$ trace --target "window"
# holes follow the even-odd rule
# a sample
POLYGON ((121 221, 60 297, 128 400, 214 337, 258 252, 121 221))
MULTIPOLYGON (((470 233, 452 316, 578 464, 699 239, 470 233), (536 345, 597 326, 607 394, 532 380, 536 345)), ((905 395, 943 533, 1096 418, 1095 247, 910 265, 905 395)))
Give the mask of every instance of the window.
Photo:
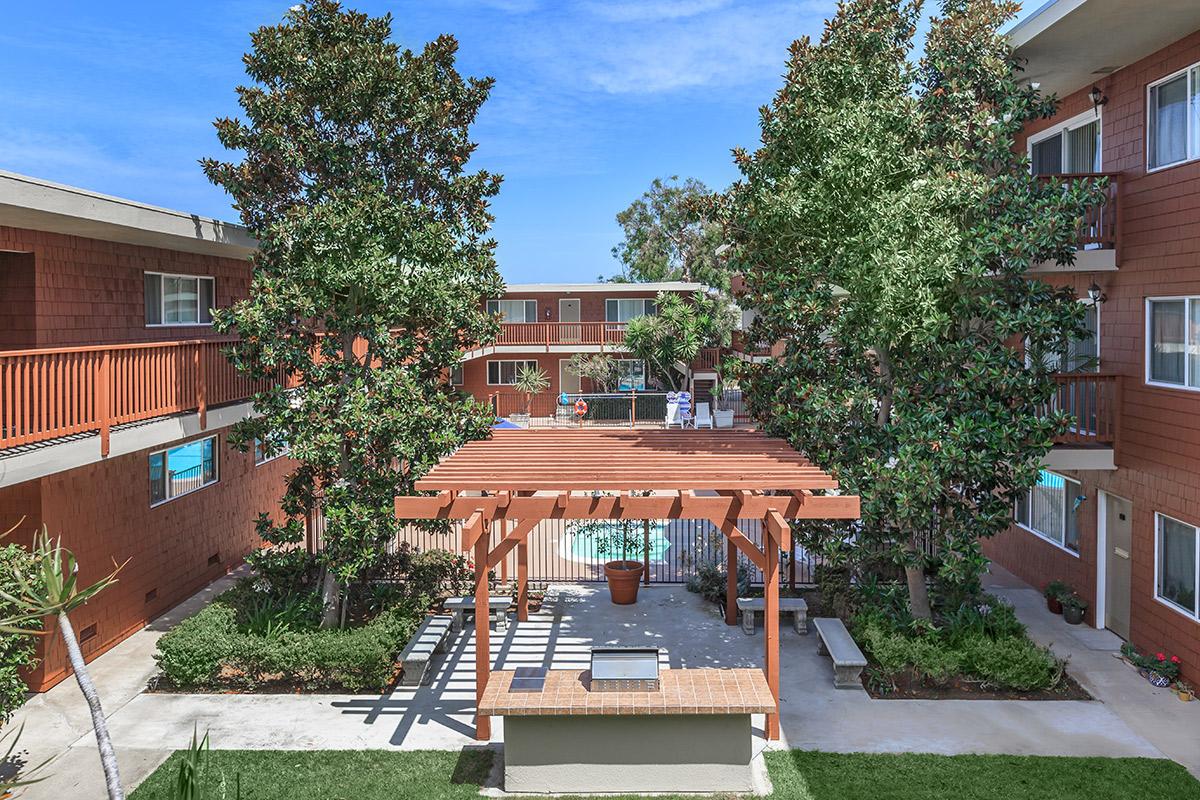
POLYGON ((451 385, 460 386, 464 383, 463 365, 459 364, 449 368, 449 381, 451 385))
POLYGON ((1200 564, 1198 560, 1200 529, 1160 514, 1156 514, 1156 577, 1155 592, 1157 598, 1195 618, 1200 619, 1197 606, 1197 592, 1200 564))
POLYGON ((216 436, 190 442, 167 450, 152 453, 149 457, 149 472, 151 505, 156 505, 197 490, 214 483, 218 480, 216 449, 216 436))
POLYGON ((618 391, 628 391, 633 390, 644 391, 646 387, 645 362, 641 360, 631 359, 619 359, 615 361, 618 379, 618 391))
POLYGON ((1065 549, 1077 554, 1079 550, 1079 535, 1076 517, 1076 510, 1083 497, 1080 483, 1048 471, 1042 469, 1037 483, 1023 495, 1018 496, 1013 517, 1019 525, 1065 549))
POLYGON ((512 323, 525 323, 537 321, 537 304, 535 300, 505 300, 488 300, 487 305, 487 313, 501 316, 501 322, 512 323))
POLYGON ((1101 150, 1101 122, 1094 112, 1090 111, 1067 120, 1059 125, 1030 137, 1029 152, 1032 170, 1035 175, 1050 175, 1097 172, 1101 170, 1102 157, 1101 150))
POLYGON ((1200 390, 1200 297, 1156 298, 1147 300, 1147 382, 1152 383, 1200 390))
POLYGON ((606 299, 606 322, 615 323, 625 323, 637 316, 654 314, 656 310, 656 304, 653 299, 641 298, 623 298, 619 299, 606 299))
POLYGON ((290 453, 290 443, 281 437, 275 437, 269 447, 260 439, 256 437, 254 441, 254 453, 256 466, 264 464, 277 458, 286 455, 290 453))
POLYGON ((1148 87, 1147 136, 1148 169, 1157 169, 1200 157, 1200 65, 1195 65, 1183 71, 1170 76, 1148 87))
POLYGON ((500 360, 488 362, 488 385, 511 385, 515 383, 519 372, 525 368, 538 369, 538 362, 534 360, 500 360))
POLYGON ((214 305, 215 279, 210 277, 175 275, 147 272, 144 277, 145 317, 147 325, 210 325, 212 321, 211 310, 214 305))

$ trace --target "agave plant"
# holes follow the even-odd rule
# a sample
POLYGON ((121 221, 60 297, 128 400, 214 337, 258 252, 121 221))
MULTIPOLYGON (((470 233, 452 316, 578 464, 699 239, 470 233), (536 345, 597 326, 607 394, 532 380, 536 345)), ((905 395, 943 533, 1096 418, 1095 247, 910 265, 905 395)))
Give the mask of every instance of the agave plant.
POLYGON ((36 537, 31 551, 33 566, 28 576, 19 570, 13 574, 18 591, 13 595, 0 590, 0 596, 18 609, 18 616, 0 621, 0 630, 8 632, 25 631, 21 626, 33 620, 48 616, 56 618, 77 683, 89 707, 110 800, 123 800, 124 796, 115 755, 98 694, 85 664, 78 641, 68 615, 105 589, 117 582, 117 574, 125 565, 115 565, 112 572, 92 585, 80 589, 78 583, 78 565, 73 554, 61 546, 61 539, 51 539, 44 524, 36 537))

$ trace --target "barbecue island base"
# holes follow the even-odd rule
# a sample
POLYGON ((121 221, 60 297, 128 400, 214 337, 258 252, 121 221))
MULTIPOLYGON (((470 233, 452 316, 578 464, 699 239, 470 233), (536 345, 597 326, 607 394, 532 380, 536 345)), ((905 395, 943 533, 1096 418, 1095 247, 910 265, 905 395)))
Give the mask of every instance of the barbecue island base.
POLYGON ((591 692, 589 671, 551 670, 541 691, 511 691, 512 672, 493 672, 479 706, 480 714, 503 717, 505 791, 543 793, 754 792, 751 714, 774 712, 774 702, 762 671, 753 669, 665 670, 661 674, 661 689, 654 691, 591 692))

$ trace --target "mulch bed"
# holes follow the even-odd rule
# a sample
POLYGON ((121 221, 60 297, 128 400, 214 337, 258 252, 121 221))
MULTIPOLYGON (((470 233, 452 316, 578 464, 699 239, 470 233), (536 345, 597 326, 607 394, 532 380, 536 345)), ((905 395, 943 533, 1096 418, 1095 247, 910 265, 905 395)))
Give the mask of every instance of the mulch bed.
POLYGON ((869 678, 873 663, 862 675, 863 686, 871 697, 877 699, 948 699, 1019 700, 1041 701, 1046 700, 1092 700, 1091 695, 1068 674, 1064 674, 1057 687, 1045 690, 1026 691, 986 688, 980 682, 961 677, 955 678, 944 684, 935 684, 908 671, 892 676, 896 690, 879 691, 869 678))

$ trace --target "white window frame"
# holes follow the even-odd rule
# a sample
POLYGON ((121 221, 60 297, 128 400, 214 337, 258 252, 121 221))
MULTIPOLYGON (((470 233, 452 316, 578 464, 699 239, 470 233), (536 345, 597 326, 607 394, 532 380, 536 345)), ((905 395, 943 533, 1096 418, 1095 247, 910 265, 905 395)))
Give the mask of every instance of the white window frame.
MULTIPOLYGON (((1020 521, 1017 517, 1017 504, 1014 502, 1013 513, 1013 524, 1019 528, 1034 535, 1040 539, 1065 552, 1077 558, 1081 557, 1081 553, 1066 546, 1066 514, 1074 513, 1068 510, 1074 499, 1066 496, 1066 483, 1072 483, 1078 486, 1082 493, 1082 482, 1051 470, 1042 470, 1064 480, 1064 503, 1062 524, 1063 528, 1063 542, 1061 543, 1052 538, 1048 535, 1020 521)), ((1025 490, 1028 496, 1027 503, 1031 503, 1033 486, 1025 490)), ((1083 532, 1079 531, 1081 538, 1083 532)))
POLYGON ((614 359, 614 362, 617 367, 617 385, 619 392, 622 378, 620 370, 620 365, 626 363, 641 364, 642 388, 635 388, 634 391, 644 391, 649 377, 647 373, 645 361, 643 359, 623 358, 621 359, 614 359))
POLYGON ((1182 525, 1192 528, 1194 537, 1200 538, 1200 527, 1160 512, 1155 512, 1154 539, 1154 572, 1152 590, 1155 601, 1171 609, 1194 622, 1200 622, 1200 541, 1197 541, 1195 549, 1195 562, 1194 570, 1197 581, 1195 602, 1197 607, 1196 611, 1190 611, 1159 595, 1159 584, 1161 537, 1162 530, 1161 523, 1162 519, 1168 519, 1182 525))
MULTIPOLYGON (((199 288, 199 281, 209 281, 212 287, 213 310, 216 306, 215 276, 190 274, 168 273, 152 270, 146 270, 143 275, 143 287, 146 275, 159 275, 159 315, 160 323, 146 323, 145 327, 151 328, 172 327, 212 327, 212 321, 202 322, 166 322, 165 293, 162 289, 162 279, 171 278, 197 280, 197 319, 199 320, 201 313, 200 299, 202 295, 199 288)), ((145 293, 143 288, 143 298, 145 293)))
POLYGON ((634 298, 626 297, 609 297, 605 299, 605 322, 609 324, 627 324, 628 321, 623 322, 618 320, 609 318, 609 302, 618 303, 621 301, 640 301, 642 304, 642 313, 633 315, 633 317, 644 316, 655 312, 646 312, 646 303, 653 303, 657 306, 657 302, 656 298, 652 298, 638 297, 634 298))
POLYGON ((510 303, 520 303, 524 304, 523 315, 526 318, 522 320, 510 320, 502 317, 502 322, 508 324, 517 324, 538 322, 538 314, 537 301, 533 299, 509 298, 489 299, 486 304, 486 312, 494 316, 501 316, 500 305, 501 302, 510 303), (530 319, 530 309, 532 306, 532 319, 530 319))
POLYGON ((1200 384, 1189 385, 1187 326, 1190 324, 1192 302, 1200 303, 1200 295, 1181 295, 1177 296, 1147 297, 1144 302, 1144 378, 1146 385, 1179 391, 1200 392, 1200 384), (1151 306, 1155 302, 1170 302, 1172 301, 1184 301, 1184 323, 1185 327, 1184 350, 1184 384, 1178 384, 1152 379, 1151 366, 1153 339, 1151 306))
POLYGON ((1200 159, 1200 131, 1194 130, 1193 112, 1190 106, 1195 96, 1193 82, 1200 73, 1193 73, 1200 65, 1200 61, 1173 72, 1147 85, 1144 108, 1145 114, 1145 139, 1144 144, 1146 173, 1148 174, 1171 168, 1200 159), (1185 115, 1185 159, 1152 167, 1150 163, 1153 111, 1151 105, 1154 89, 1179 77, 1181 75, 1188 75, 1185 92, 1189 106, 1185 115))
POLYGON ((219 441, 217 435, 210 435, 197 438, 168 447, 151 451, 147 456, 147 470, 152 456, 165 453, 164 468, 167 472, 166 485, 169 491, 170 484, 169 451, 207 440, 213 440, 213 480, 179 494, 168 496, 159 501, 151 502, 150 508, 155 508, 202 490, 219 483, 221 471, 221 460, 219 456, 219 441))
POLYGON ((1103 119, 1101 106, 1099 115, 1094 111, 1083 112, 1030 136, 1027 141, 1027 154, 1030 164, 1030 170, 1033 170, 1033 149, 1034 145, 1056 135, 1062 135, 1061 150, 1061 163, 1067 164, 1067 132, 1094 122, 1097 122, 1097 150, 1101 165, 1095 171, 1103 171, 1103 119))
POLYGON ((269 463, 283 456, 290 454, 290 443, 285 441, 280 448, 275 451, 273 455, 266 457, 261 460, 259 458, 261 440, 257 437, 254 438, 254 458, 256 467, 269 463))
MULTIPOLYGON (((491 364, 511 363, 529 366, 530 364, 534 368, 540 368, 539 362, 535 359, 494 359, 487 361, 486 369, 487 373, 486 378, 488 386, 511 386, 515 384, 511 383, 493 383, 491 379, 491 364)), ((514 371, 514 375, 521 370, 521 366, 517 366, 514 371)))

